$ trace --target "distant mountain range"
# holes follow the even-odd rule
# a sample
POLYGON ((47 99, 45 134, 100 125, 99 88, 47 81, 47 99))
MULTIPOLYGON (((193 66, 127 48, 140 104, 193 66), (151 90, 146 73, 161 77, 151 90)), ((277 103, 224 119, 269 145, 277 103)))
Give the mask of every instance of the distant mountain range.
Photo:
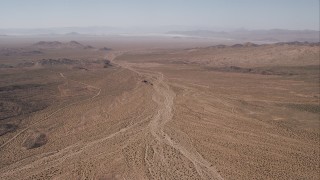
POLYGON ((136 35, 147 34, 151 34, 154 36, 166 35, 167 36, 180 37, 189 38, 187 37, 196 38, 212 38, 227 39, 237 41, 246 42, 251 41, 265 43, 296 41, 302 42, 306 41, 311 42, 319 42, 319 31, 313 30, 290 30, 282 29, 260 30, 232 29, 230 30, 218 28, 215 30, 214 28, 210 28, 202 30, 193 30, 197 27, 181 26, 161 26, 159 27, 132 27, 128 28, 106 27, 70 27, 52 28, 30 29, 0 29, 0 36, 24 35, 49 36, 59 35, 72 36, 95 35, 119 35, 123 34, 135 36, 136 35))
POLYGON ((218 38, 228 38, 233 40, 246 41, 250 41, 273 42, 279 42, 296 41, 305 42, 303 41, 314 42, 319 42, 319 31, 309 30, 293 30, 275 29, 270 30, 246 30, 224 31, 210 31, 206 30, 184 31, 170 31, 166 34, 177 35, 182 35, 194 37, 218 38))
POLYGON ((4 29, 0 29, 0 34, 5 35, 71 35, 90 34, 101 34, 112 33, 117 32, 122 30, 120 28, 108 27, 60 27, 58 28, 32 28, 28 29, 24 28, 16 28, 4 29))

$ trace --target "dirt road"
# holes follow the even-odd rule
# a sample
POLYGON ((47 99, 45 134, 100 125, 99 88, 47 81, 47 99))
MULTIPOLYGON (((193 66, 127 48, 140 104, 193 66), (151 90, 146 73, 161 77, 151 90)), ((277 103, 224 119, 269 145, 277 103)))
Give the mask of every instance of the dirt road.
MULTIPOLYGON (((156 139, 156 143, 150 147, 146 147, 149 149, 164 149, 164 145, 169 146, 178 151, 180 155, 182 155, 190 161, 191 161, 195 168, 199 176, 203 179, 223 179, 212 164, 203 158, 198 152, 193 149, 189 149, 185 147, 178 142, 173 140, 169 135, 165 133, 166 123, 172 119, 173 115, 173 110, 175 94, 170 88, 166 81, 167 81, 164 76, 161 72, 153 72, 146 69, 139 68, 135 68, 132 64, 123 62, 119 63, 115 61, 116 55, 112 54, 106 57, 113 62, 122 67, 130 70, 134 72, 147 79, 153 79, 153 88, 154 90, 152 100, 156 103, 158 107, 155 112, 149 125, 151 134, 156 139)), ((168 163, 163 157, 164 157, 163 151, 159 151, 156 156, 160 157, 160 162, 164 165, 168 163)), ((149 160, 148 164, 159 164, 159 159, 153 158, 155 159, 149 160)))

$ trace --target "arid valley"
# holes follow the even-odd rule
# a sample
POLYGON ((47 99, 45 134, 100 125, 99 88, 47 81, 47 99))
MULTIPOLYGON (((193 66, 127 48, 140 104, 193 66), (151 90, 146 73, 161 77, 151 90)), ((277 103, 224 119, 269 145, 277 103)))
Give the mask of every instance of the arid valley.
POLYGON ((199 40, 186 41, 175 38, 171 41, 162 42, 132 39, 128 43, 121 40, 60 40, 11 39, 3 37, 7 42, 0 44, 0 179, 157 179, 319 179, 320 170, 319 141, 320 134, 319 77, 319 43, 305 43, 297 42, 264 44, 244 43, 212 43, 199 40))

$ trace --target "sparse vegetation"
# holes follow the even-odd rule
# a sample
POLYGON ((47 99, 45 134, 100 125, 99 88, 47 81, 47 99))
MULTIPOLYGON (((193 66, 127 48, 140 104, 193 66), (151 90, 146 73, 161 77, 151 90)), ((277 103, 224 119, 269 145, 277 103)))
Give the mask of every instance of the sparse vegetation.
POLYGON ((8 61, 6 55, 0 55, 1 64, 0 95, 0 148, 1 154, 0 171, 3 179, 22 178, 49 178, 60 177, 67 178, 82 177, 89 179, 102 178, 122 178, 126 174, 139 179, 181 178, 186 179, 231 179, 235 178, 244 179, 316 179, 320 171, 317 166, 319 149, 316 145, 319 139, 319 90, 318 45, 296 43, 260 45, 252 43, 233 45, 221 45, 199 48, 134 51, 123 52, 108 49, 104 52, 96 48, 83 48, 76 42, 68 42, 77 48, 39 48, 43 46, 65 47, 66 43, 52 42, 36 43, 42 54, 34 55, 11 54, 12 61, 8 61), (279 171, 279 169, 290 169, 290 171, 279 171))
POLYGON ((47 139, 46 135, 44 133, 36 132, 31 132, 33 133, 29 135, 23 143, 23 147, 25 147, 27 149, 31 149, 40 147, 46 144, 48 140, 47 139))

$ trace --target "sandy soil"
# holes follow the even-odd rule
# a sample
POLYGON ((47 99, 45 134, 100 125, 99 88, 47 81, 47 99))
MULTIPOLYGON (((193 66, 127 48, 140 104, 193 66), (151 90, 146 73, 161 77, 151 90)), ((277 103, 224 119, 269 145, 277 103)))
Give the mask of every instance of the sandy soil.
MULTIPOLYGON (((320 56, 315 47, 303 46, 269 46, 255 47, 217 49, 212 47, 180 50, 112 51, 99 53, 94 57, 94 51, 88 50, 87 58, 111 60, 112 67, 88 66, 88 70, 71 68, 70 65, 55 67, 30 67, 22 69, 36 82, 56 82, 50 88, 53 94, 46 108, 2 120, 1 124, 15 124, 17 128, 0 136, 0 169, 1 179, 318 179, 320 174, 319 143, 319 70, 316 58, 320 56), (261 60, 255 60, 259 55, 261 60)), ((1 82, 1 88, 14 77, 18 83, 25 82, 16 68, 4 68, 1 73, 4 78, 1 82)), ((28 88, 25 92, 19 91, 15 93, 39 92, 41 90, 28 88)), ((71 52, 68 58, 76 58, 71 52)))

